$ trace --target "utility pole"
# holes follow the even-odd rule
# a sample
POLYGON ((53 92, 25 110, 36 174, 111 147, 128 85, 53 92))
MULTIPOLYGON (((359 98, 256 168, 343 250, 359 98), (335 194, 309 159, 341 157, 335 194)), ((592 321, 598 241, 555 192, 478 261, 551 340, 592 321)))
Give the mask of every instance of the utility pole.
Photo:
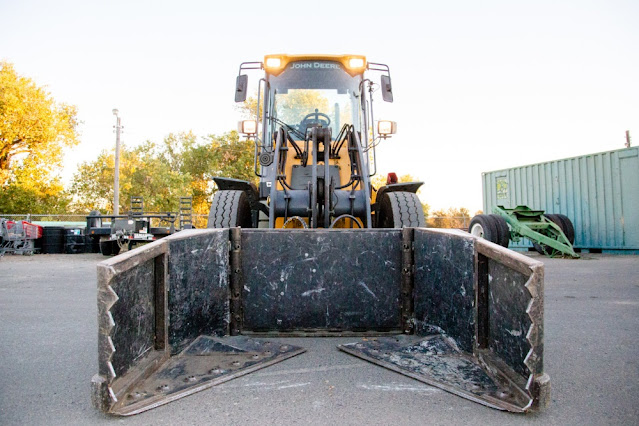
POLYGON ((114 178, 114 188, 113 211, 113 215, 119 215, 119 170, 120 148, 121 121, 121 120, 118 114, 119 113, 118 109, 111 110, 117 119, 115 127, 114 125, 116 136, 115 163, 114 178))
POLYGON ((632 147, 631 146, 631 139, 629 130, 626 130, 626 142, 625 146, 628 148, 632 147))

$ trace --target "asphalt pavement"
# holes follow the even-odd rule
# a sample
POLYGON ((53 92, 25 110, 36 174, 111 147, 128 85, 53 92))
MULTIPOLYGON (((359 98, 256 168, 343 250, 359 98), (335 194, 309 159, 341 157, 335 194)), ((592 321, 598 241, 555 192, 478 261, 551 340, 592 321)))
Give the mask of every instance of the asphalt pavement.
POLYGON ((351 424, 355 425, 462 424, 541 424, 546 425, 639 424, 639 256, 587 254, 580 260, 549 259, 533 255, 545 263, 545 371, 551 376, 552 388, 551 404, 544 412, 524 415, 507 413, 488 408, 353 357, 336 349, 336 345, 355 340, 351 338, 299 338, 271 339, 306 347, 308 352, 278 364, 150 411, 129 418, 109 417, 93 409, 90 400, 90 379, 97 371, 96 263, 104 259, 100 254, 66 255, 5 256, 0 259, 0 425, 112 424, 143 425, 243 424, 351 424))

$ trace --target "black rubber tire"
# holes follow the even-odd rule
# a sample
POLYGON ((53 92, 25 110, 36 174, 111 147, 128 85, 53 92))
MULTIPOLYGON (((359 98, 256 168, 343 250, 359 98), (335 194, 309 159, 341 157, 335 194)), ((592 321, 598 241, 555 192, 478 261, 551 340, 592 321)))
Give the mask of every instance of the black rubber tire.
MULTIPOLYGON (((536 251, 541 254, 553 257, 557 254, 557 250, 544 244, 540 244, 533 241, 533 246, 536 251)), ((543 214, 546 218, 555 224, 566 234, 566 230, 564 228, 560 215, 552 214, 543 214)))
POLYGON ((507 248, 509 244, 510 240, 510 232, 508 224, 505 219, 501 216, 496 214, 490 214, 489 216, 493 221, 495 225, 497 232, 497 244, 507 248))
POLYGON ((207 228, 229 228, 233 227, 252 228, 252 218, 251 211, 247 196, 244 191, 236 190, 219 190, 214 196, 212 202, 207 224, 207 228))
POLYGON ((110 256, 114 254, 113 252, 114 246, 112 241, 108 240, 106 241, 100 241, 99 245, 100 249, 100 252, 105 256, 110 256))
POLYGON ((559 215, 553 214, 544 214, 544 216, 555 224, 565 233, 564 231, 564 227, 559 215))
POLYGON ((574 227, 570 219, 567 216, 560 214, 555 215, 561 220, 563 226, 561 226, 562 230, 571 244, 574 244, 575 238, 575 232, 574 227))
POLYGON ((100 253, 100 243, 99 236, 91 236, 89 235, 85 237, 87 239, 86 243, 90 249, 87 253, 100 253))
POLYGON ((42 245, 42 253, 47 254, 59 254, 64 253, 64 247, 65 227, 59 227, 55 226, 53 227, 45 226, 43 230, 42 245))
POLYGON ((468 228, 468 232, 478 237, 483 238, 491 242, 498 244, 499 238, 496 223, 489 215, 481 214, 473 217, 468 228), (479 226, 476 228, 475 226, 479 226))
POLYGON ((538 244, 539 243, 533 242, 532 241, 533 247, 537 253, 544 255, 551 255, 551 253, 546 253, 545 248, 546 250, 547 246, 538 244))
POLYGON ((416 193, 399 191, 397 192, 385 193, 380 201, 376 228, 392 228, 415 227, 427 227, 421 202, 416 193))

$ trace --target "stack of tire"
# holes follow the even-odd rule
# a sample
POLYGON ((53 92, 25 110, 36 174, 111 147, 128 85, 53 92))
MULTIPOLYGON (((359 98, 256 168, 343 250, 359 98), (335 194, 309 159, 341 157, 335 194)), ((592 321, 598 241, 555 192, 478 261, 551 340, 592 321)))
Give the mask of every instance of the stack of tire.
POLYGON ((45 226, 43 230, 43 235, 41 245, 41 252, 44 254, 59 254, 64 253, 65 232, 65 228, 62 226, 45 226))
POLYGON ((508 247, 510 239, 510 231, 507 222, 502 216, 494 214, 481 214, 473 217, 468 228, 468 232, 475 236, 482 238, 504 247, 508 247))
POLYGON ((82 229, 66 229, 64 248, 64 253, 69 254, 81 254, 87 252, 86 237, 82 233, 82 229))
MULTIPOLYGON (((574 226, 571 221, 567 216, 560 214, 544 214, 545 218, 549 220, 558 226, 564 234, 572 246, 574 244, 575 236, 574 226)), ((551 256, 555 254, 555 249, 554 249, 543 244, 533 243, 533 246, 538 253, 551 256)))

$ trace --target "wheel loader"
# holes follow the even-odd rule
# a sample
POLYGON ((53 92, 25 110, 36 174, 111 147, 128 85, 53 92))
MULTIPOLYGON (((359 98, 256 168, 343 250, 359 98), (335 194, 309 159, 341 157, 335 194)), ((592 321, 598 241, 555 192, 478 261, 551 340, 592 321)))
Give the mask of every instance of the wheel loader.
POLYGON ((107 413, 124 416, 139 413, 304 353, 305 348, 277 342, 277 336, 353 336, 353 343, 337 345, 338 350, 487 406, 516 413, 542 409, 549 402, 550 380, 543 370, 543 263, 459 230, 427 229, 417 191, 421 182, 397 183, 390 174, 386 185, 374 189, 370 179, 376 172, 376 145, 387 140, 396 130, 396 123, 375 119, 373 107, 379 92, 384 102, 394 101, 389 67, 358 55, 277 55, 267 55, 263 61, 241 63, 236 83, 235 102, 246 101, 249 72, 259 74, 255 118, 241 121, 238 129, 255 142, 255 172, 259 183, 215 177, 218 189, 212 201, 207 229, 186 230, 104 261, 98 265, 98 372, 92 379, 93 405, 107 413))

